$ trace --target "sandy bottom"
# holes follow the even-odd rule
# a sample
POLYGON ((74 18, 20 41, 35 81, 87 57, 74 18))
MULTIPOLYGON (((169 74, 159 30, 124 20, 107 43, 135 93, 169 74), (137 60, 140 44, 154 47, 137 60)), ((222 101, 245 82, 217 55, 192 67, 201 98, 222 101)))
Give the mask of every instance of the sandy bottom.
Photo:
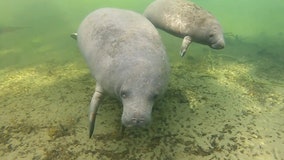
POLYGON ((14 159, 51 160, 58 159, 67 160, 77 159, 86 160, 91 159, 110 160, 123 159, 136 160, 141 159, 161 160, 183 160, 194 159, 198 160, 231 159, 284 160, 284 57, 281 49, 273 48, 268 46, 264 49, 254 45, 241 43, 229 45, 223 52, 209 50, 206 46, 201 53, 189 53, 179 61, 171 63, 171 74, 169 87, 163 99, 155 104, 152 115, 153 119, 150 128, 128 128, 122 137, 120 131, 121 104, 116 100, 109 97, 105 98, 98 114, 94 138, 88 139, 88 106, 95 87, 95 82, 82 60, 59 65, 51 61, 46 61, 38 65, 21 69, 5 68, 0 70, 0 99, 1 103, 0 112, 0 155, 1 159, 14 159))

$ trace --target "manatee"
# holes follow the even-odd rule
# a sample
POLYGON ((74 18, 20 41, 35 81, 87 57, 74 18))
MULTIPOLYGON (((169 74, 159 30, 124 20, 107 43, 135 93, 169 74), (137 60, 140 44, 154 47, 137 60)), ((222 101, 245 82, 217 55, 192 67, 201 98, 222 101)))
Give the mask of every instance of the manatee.
POLYGON ((157 30, 150 21, 142 15, 132 11, 112 8, 102 8, 92 12, 82 21, 76 34, 70 35, 74 38, 77 38, 79 48, 85 59, 92 74, 96 80, 96 87, 90 105, 89 117, 90 125, 89 136, 91 139, 95 125, 96 114, 102 99, 103 95, 107 94, 117 98, 122 102, 123 108, 121 121, 124 127, 145 126, 151 121, 151 116, 152 108, 157 98, 161 96, 165 91, 167 87, 169 74, 169 65, 166 53, 157 30))
POLYGON ((225 44, 223 33, 221 26, 216 18, 212 14, 193 3, 186 0, 155 0, 145 9, 144 14, 156 27, 161 29, 169 33, 178 37, 183 38, 180 53, 181 56, 184 56, 186 52, 189 45, 193 42, 208 45, 214 49, 220 49, 224 48, 225 44))

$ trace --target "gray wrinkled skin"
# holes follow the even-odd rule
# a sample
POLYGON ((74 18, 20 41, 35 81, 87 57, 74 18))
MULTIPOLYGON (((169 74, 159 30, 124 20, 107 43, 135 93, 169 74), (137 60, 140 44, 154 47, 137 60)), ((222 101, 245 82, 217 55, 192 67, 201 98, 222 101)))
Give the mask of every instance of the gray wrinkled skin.
POLYGON ((106 93, 115 97, 121 100, 123 105, 122 124, 127 127, 138 126, 142 126, 149 123, 151 120, 152 107, 156 99, 166 90, 168 81, 169 71, 169 66, 167 56, 159 35, 155 27, 143 16, 134 12, 125 10, 109 8, 103 8, 90 13, 82 22, 78 30, 78 34, 72 35, 77 37, 78 45, 87 62, 92 74, 96 80, 96 89, 91 102, 90 109, 90 137, 92 136, 94 128, 96 113, 103 95, 106 93))
POLYGON ((156 27, 161 29, 171 34, 184 39, 182 43, 180 54, 183 56, 191 42, 196 42, 202 44, 208 45, 214 49, 221 49, 225 47, 225 42, 223 36, 223 32, 221 26, 215 17, 205 10, 201 8, 195 4, 186 0, 156 0, 148 6, 144 12, 144 16, 148 18, 156 27))

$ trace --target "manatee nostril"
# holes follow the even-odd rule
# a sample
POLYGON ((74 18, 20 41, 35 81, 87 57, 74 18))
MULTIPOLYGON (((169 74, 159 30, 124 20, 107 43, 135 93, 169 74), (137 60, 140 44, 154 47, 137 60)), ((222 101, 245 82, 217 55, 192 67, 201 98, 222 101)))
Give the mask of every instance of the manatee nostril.
POLYGON ((211 48, 216 49, 223 49, 225 47, 225 43, 224 40, 220 40, 210 46, 211 48))
POLYGON ((223 49, 224 47, 224 45, 222 44, 219 45, 214 48, 217 49, 223 49))
POLYGON ((143 118, 139 119, 135 118, 132 118, 131 120, 133 124, 138 125, 140 125, 144 123, 144 119, 143 118))

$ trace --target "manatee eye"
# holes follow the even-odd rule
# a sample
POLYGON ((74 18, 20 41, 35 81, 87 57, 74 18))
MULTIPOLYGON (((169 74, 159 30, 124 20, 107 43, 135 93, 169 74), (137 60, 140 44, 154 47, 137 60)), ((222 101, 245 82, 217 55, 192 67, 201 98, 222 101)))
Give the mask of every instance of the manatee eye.
POLYGON ((209 38, 212 38, 214 35, 215 34, 209 34, 209 38))
POLYGON ((127 91, 121 91, 120 93, 120 97, 124 99, 128 97, 129 96, 129 92, 127 91))

